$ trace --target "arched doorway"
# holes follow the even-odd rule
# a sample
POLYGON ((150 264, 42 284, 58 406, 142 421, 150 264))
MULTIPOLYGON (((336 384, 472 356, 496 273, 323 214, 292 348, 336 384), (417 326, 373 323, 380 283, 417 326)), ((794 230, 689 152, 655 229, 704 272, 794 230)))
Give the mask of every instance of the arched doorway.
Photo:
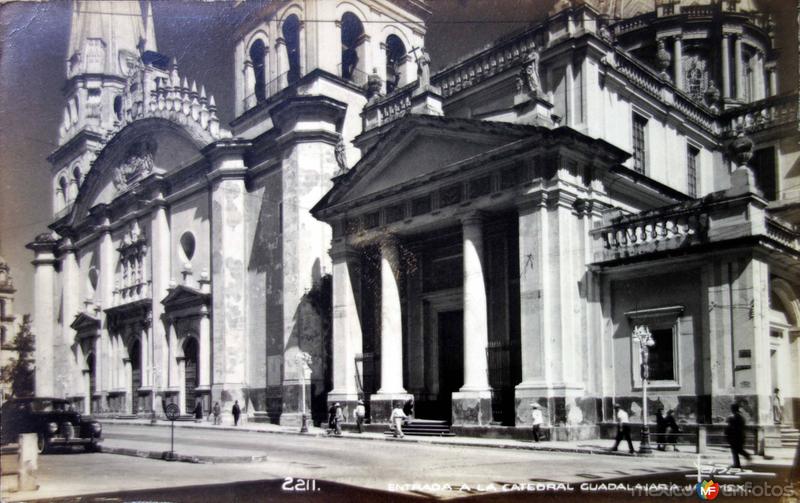
POLYGON ((390 93, 402 85, 401 77, 402 73, 402 66, 406 57, 406 49, 401 39, 395 35, 389 35, 386 40, 386 92, 390 93))
POLYGON ((359 77, 365 74, 363 69, 362 56, 360 49, 364 41, 364 30, 363 25, 359 18, 350 12, 346 12, 342 17, 341 22, 341 43, 342 47, 341 66, 340 76, 344 79, 357 83, 361 80, 359 77))
POLYGON ((131 346, 129 350, 129 354, 131 367, 131 387, 130 392, 131 394, 132 414, 137 414, 139 408, 138 405, 138 391, 142 384, 141 353, 141 348, 140 343, 137 339, 131 346))
POLYGON ((185 369, 184 376, 185 398, 185 411, 189 413, 194 410, 196 397, 196 389, 198 386, 198 364, 199 348, 196 339, 192 337, 188 337, 183 346, 184 361, 185 369))
POLYGON ((289 86, 300 79, 300 23, 299 18, 295 15, 290 15, 283 23, 282 31, 287 53, 288 70, 287 81, 289 86))

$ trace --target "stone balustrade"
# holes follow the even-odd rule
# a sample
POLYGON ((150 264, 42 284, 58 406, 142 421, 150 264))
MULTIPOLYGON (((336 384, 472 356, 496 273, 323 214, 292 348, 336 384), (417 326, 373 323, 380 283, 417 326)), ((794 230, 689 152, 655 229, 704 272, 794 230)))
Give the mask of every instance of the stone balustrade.
POLYGON ((766 228, 767 236, 780 244, 796 251, 800 252, 800 234, 786 225, 772 218, 768 218, 766 222, 766 228))
POLYGON ((790 225, 770 216, 766 212, 763 200, 750 194, 744 195, 723 191, 711 195, 704 199, 689 201, 636 214, 606 217, 601 227, 593 229, 590 233, 594 240, 594 262, 600 263, 626 259, 638 256, 734 239, 760 236, 766 240, 800 252, 800 232, 790 225))
POLYGON ((417 83, 415 82, 398 89, 393 93, 368 104, 364 109, 363 115, 365 120, 365 129, 371 129, 389 123, 406 115, 411 109, 411 97, 417 83))
POLYGON ((729 136, 734 136, 740 132, 751 133, 765 129, 786 124, 796 124, 798 115, 798 94, 770 97, 748 105, 727 111, 722 118, 722 134, 729 136))
POLYGON ((656 210, 637 215, 616 217, 611 225, 592 231, 595 238, 600 240, 602 247, 595 256, 596 261, 606 261, 696 244, 704 240, 708 227, 708 216, 701 206, 686 207, 680 206, 667 208, 661 211, 656 210))

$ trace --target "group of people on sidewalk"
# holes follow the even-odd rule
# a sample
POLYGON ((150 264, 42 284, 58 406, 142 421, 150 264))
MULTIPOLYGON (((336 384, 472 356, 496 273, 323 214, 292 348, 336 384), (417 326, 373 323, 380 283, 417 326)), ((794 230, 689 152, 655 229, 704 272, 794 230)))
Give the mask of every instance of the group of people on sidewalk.
MULTIPOLYGON (((403 438, 404 434, 402 429, 405 422, 413 414, 413 400, 407 400, 402 408, 398 406, 393 409, 390 416, 390 428, 393 432, 395 438, 403 438)), ((345 417, 340 403, 336 402, 328 409, 328 424, 327 435, 342 436, 342 427, 345 417)), ((357 405, 353 411, 353 413, 358 433, 363 433, 366 415, 366 410, 363 400, 358 400, 357 405)))
MULTIPOLYGON (((213 423, 215 425, 221 425, 221 416, 222 410, 219 402, 215 402, 206 419, 210 420, 212 415, 214 416, 213 423)), ((203 404, 201 400, 197 400, 193 413, 196 422, 201 422, 204 416, 203 409, 203 404)), ((232 407, 231 411, 234 421, 234 426, 237 426, 241 415, 241 409, 237 400, 236 400, 232 407)))

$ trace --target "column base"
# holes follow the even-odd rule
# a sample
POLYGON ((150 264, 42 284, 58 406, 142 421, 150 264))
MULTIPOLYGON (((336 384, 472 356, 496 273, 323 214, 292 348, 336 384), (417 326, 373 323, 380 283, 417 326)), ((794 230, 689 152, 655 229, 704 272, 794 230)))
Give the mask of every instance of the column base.
POLYGON ((572 427, 588 423, 592 424, 601 420, 600 412, 602 401, 600 397, 590 397, 585 395, 584 387, 580 384, 568 383, 523 382, 515 387, 516 426, 532 425, 532 404, 538 403, 542 411, 545 424, 572 427))
POLYGON ((303 388, 305 388, 305 408, 306 414, 310 419, 312 408, 312 391, 310 382, 302 384, 298 381, 293 382, 287 381, 282 384, 281 391, 282 410, 279 422, 280 425, 295 426, 299 427, 303 409, 302 405, 303 395, 303 388))
POLYGON ((204 409, 204 413, 207 417, 215 402, 219 402, 221 409, 221 421, 223 425, 233 425, 234 423, 232 412, 232 407, 237 400, 241 412, 238 424, 247 424, 248 406, 243 385, 237 383, 235 384, 220 383, 212 385, 208 409, 204 409))
POLYGON ((452 424, 455 426, 488 426, 493 421, 492 410, 491 390, 471 390, 469 391, 461 391, 452 393, 452 424))
POLYGON ((328 393, 326 401, 326 410, 329 410, 332 405, 339 402, 346 422, 354 422, 354 411, 358 403, 359 397, 358 393, 345 392, 341 392, 334 389, 328 393))
POLYGON ((408 400, 413 398, 413 395, 406 393, 378 393, 370 396, 370 418, 373 423, 380 422, 388 423, 391 416, 392 410, 396 407, 402 407, 408 400))

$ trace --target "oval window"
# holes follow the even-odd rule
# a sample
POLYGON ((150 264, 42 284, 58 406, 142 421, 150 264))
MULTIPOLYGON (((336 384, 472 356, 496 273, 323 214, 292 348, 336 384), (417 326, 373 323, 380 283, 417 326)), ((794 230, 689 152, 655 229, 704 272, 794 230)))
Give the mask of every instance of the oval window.
POLYGON ((180 244, 186 261, 190 261, 193 257, 195 250, 195 238, 191 232, 185 232, 180 239, 180 244))
POLYGON ((92 292, 93 292, 97 289, 99 278, 99 272, 96 267, 92 267, 89 271, 89 280, 92 292))

